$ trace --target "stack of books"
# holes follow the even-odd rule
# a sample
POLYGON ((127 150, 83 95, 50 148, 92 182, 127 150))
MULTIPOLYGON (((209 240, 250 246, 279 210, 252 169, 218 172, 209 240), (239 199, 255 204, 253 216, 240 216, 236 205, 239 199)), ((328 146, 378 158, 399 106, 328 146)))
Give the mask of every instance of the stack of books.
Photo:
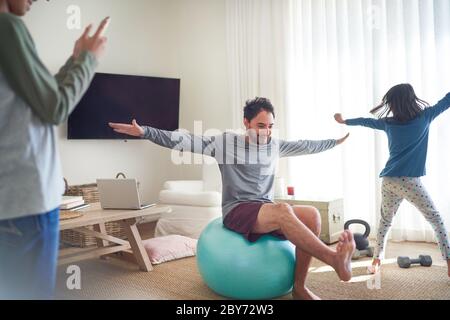
POLYGON ((63 211, 75 211, 83 209, 90 206, 88 205, 90 204, 86 204, 82 196, 63 196, 63 198, 60 206, 60 210, 63 211))

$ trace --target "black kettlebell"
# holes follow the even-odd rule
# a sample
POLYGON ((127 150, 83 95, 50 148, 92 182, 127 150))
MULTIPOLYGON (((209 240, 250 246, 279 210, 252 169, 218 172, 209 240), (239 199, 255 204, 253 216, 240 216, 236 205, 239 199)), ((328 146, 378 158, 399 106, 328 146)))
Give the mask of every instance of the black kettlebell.
POLYGON ((354 233, 354 238, 357 250, 364 250, 369 247, 369 242, 368 237, 370 233, 370 228, 369 224, 365 221, 364 220, 354 219, 355 220, 350 220, 345 223, 344 228, 346 230, 348 230, 350 225, 353 224, 360 224, 364 226, 365 226, 365 230, 364 234, 358 233, 354 233))

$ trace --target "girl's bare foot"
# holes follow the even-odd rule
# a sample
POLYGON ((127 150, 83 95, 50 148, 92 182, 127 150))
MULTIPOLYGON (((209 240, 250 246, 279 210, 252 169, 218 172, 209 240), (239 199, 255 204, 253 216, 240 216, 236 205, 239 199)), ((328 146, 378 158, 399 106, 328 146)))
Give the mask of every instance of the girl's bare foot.
POLYGON ((294 300, 321 300, 321 298, 316 295, 307 288, 305 287, 298 289, 294 287, 294 289, 292 292, 292 296, 294 300))
POLYGON ((377 273, 380 270, 381 266, 381 260, 379 259, 373 259, 372 265, 367 268, 368 272, 368 273, 373 274, 377 273))
POLYGON ((340 235, 338 246, 337 244, 336 251, 335 262, 333 266, 339 277, 343 281, 348 281, 352 279, 351 259, 356 247, 353 236, 352 231, 346 230, 340 235))

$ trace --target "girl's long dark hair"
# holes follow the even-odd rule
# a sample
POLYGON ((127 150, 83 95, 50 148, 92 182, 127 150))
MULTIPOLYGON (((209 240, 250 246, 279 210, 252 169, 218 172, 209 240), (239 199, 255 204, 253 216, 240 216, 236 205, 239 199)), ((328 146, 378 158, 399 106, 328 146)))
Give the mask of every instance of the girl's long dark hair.
POLYGON ((392 112, 393 119, 400 122, 406 122, 414 119, 420 115, 425 108, 429 107, 428 103, 422 100, 417 97, 413 88, 410 84, 400 84, 390 89, 383 98, 382 103, 370 111, 372 114, 377 115, 381 118, 388 118, 392 112))

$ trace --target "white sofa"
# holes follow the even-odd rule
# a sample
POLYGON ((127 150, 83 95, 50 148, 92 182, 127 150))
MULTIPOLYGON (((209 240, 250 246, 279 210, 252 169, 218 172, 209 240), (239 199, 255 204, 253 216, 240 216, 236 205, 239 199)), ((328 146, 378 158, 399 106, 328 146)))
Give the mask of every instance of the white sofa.
POLYGON ((199 181, 167 181, 159 195, 159 202, 171 207, 172 211, 164 215, 158 220, 155 231, 155 236, 157 237, 176 234, 198 239, 202 231, 209 222, 222 215, 221 202, 221 187, 221 178, 217 163, 213 164, 203 164, 203 180, 199 181))

